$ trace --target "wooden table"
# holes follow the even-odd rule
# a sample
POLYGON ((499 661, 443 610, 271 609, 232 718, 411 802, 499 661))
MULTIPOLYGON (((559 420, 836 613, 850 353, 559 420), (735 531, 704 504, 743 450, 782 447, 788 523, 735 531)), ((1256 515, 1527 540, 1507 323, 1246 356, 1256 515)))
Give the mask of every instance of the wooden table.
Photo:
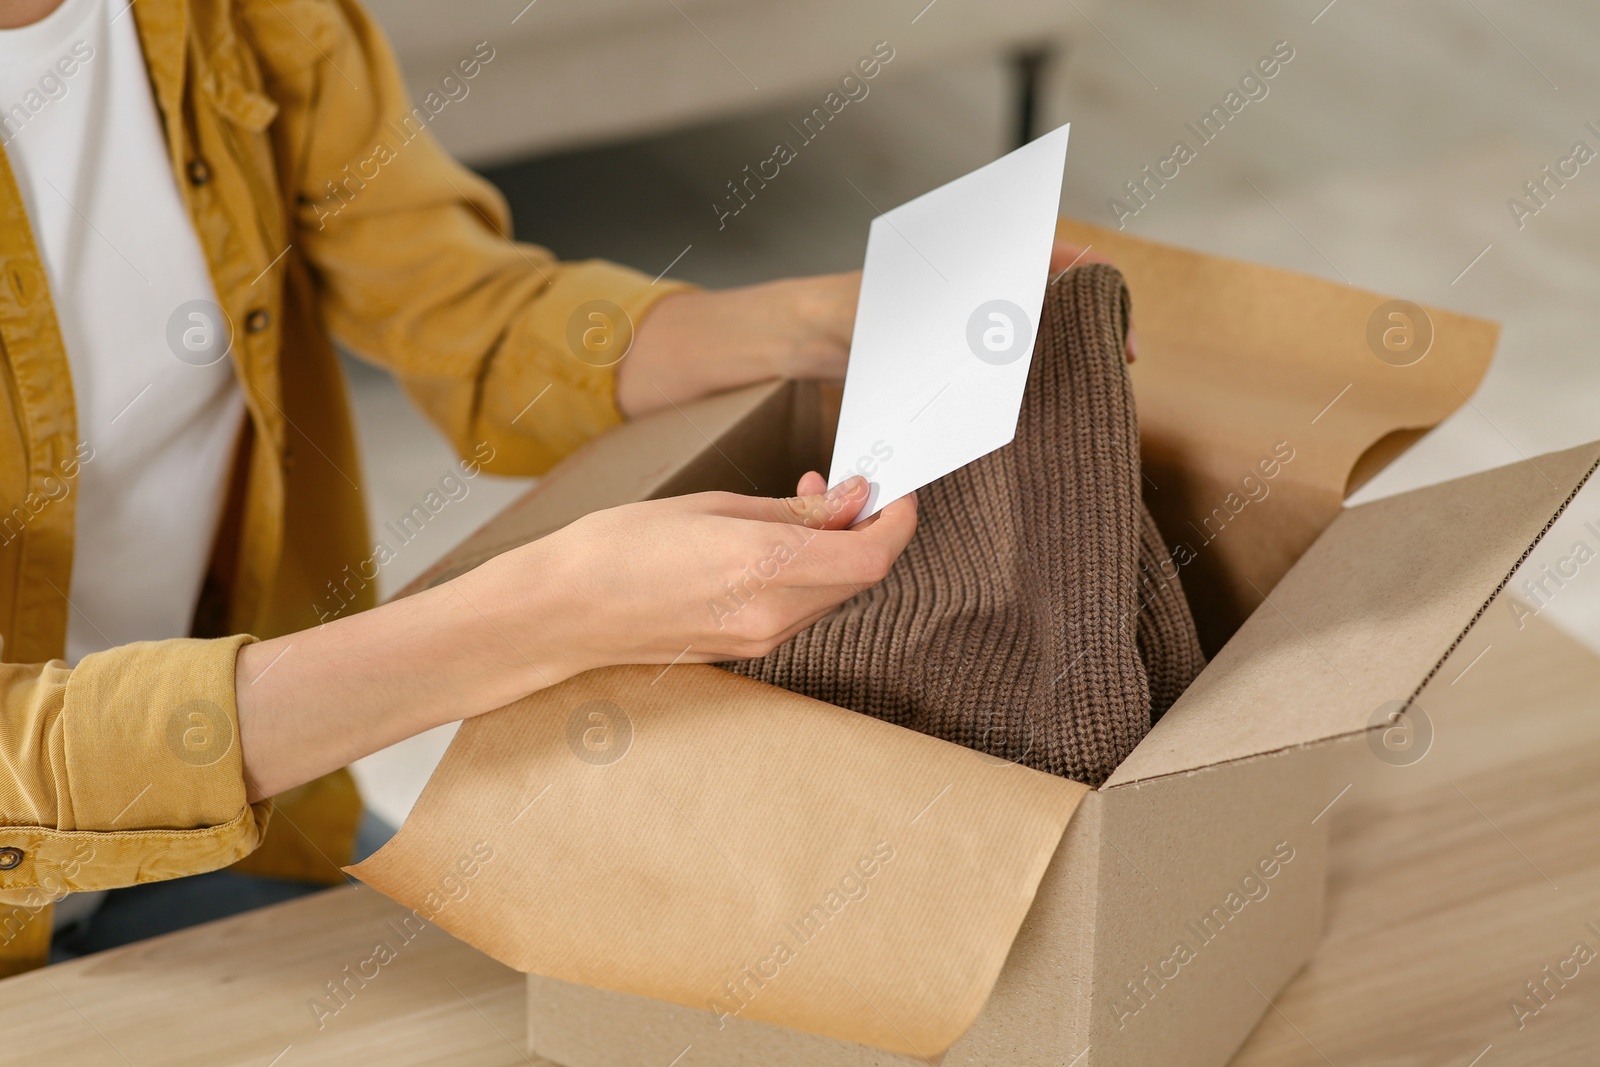
MULTIPOLYGON (((1509 1004, 1583 942, 1600 954, 1600 660, 1536 619, 1520 631, 1502 602, 1468 639, 1487 652, 1463 673, 1442 675, 1425 705, 1436 732, 1429 755, 1407 768, 1384 764, 1360 741, 1344 745, 1350 786, 1329 811, 1334 839, 1327 938, 1314 961, 1282 994, 1236 1058, 1237 1067, 1488 1067, 1600 1063, 1600 956, 1579 968, 1520 1029, 1509 1004)), ((404 910, 371 890, 353 886, 0 982, 0 1063, 286 1067, 319 1064, 545 1064, 523 1053, 522 977, 431 927, 405 942, 395 926, 404 910), (367 961, 380 940, 397 947, 393 959, 348 982, 341 1001, 327 990, 367 961)))

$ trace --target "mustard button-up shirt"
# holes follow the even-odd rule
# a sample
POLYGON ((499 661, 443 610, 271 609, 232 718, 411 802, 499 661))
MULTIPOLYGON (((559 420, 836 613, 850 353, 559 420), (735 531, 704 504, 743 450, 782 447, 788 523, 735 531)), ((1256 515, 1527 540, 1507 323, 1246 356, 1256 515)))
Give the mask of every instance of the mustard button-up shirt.
MULTIPOLYGON (((344 386, 330 337, 392 372, 463 457, 501 474, 538 474, 582 442, 618 422, 612 367, 579 351, 589 309, 612 306, 636 323, 658 299, 682 289, 604 262, 559 263, 547 250, 510 240, 508 209, 490 185, 450 161, 426 129, 441 105, 428 97, 413 107, 382 35, 354 0, 142 0, 132 5, 173 168, 223 309, 235 327, 231 356, 249 413, 192 638, 131 644, 64 664, 79 447, 72 382, 42 263, 10 167, 0 153, 0 662, 0 975, 43 963, 49 943, 50 902, 65 892, 111 888, 202 872, 240 861, 249 870, 334 882, 348 855, 360 804, 347 773, 326 777, 266 804, 247 805, 237 735, 233 662, 242 643, 313 626, 346 569, 372 557, 344 386)), ((494 52, 488 43, 460 62, 459 79, 477 76, 494 52)), ((337 586, 356 609, 370 604, 370 586, 337 586)))

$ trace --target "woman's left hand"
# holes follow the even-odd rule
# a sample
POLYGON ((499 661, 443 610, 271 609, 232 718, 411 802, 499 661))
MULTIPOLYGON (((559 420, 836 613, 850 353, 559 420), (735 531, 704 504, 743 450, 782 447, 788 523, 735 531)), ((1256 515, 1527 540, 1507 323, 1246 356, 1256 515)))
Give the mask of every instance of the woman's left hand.
MULTIPOLYGON (((663 299, 639 324, 632 347, 618 368, 616 392, 618 407, 629 418, 715 392, 774 378, 842 380, 845 374, 861 279, 859 272, 780 280, 736 289, 682 293, 663 299)), ((1106 261, 1102 257, 1057 239, 1051 253, 1051 275, 1079 262, 1106 261)), ((1130 334, 1129 360, 1133 353, 1130 334)))
POLYGON ((842 379, 845 371, 861 277, 860 272, 780 280, 741 288, 680 293, 662 300, 639 323, 632 347, 618 366, 616 392, 618 407, 629 418, 704 395, 772 378, 842 379))

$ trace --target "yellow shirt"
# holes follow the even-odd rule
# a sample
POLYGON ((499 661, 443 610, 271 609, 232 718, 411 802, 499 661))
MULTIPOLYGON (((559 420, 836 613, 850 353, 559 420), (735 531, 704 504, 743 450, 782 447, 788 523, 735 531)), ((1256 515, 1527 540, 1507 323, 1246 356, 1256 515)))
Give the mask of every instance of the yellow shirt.
MULTIPOLYGON (((413 109, 382 35, 354 0, 141 0, 132 6, 171 160, 221 304, 237 328, 232 358, 249 414, 192 639, 132 644, 63 664, 73 546, 75 485, 79 441, 70 373, 42 265, 10 167, 0 152, 0 528, 0 762, 0 976, 43 963, 48 947, 51 901, 65 892, 105 889, 198 873, 235 863, 254 872, 337 882, 359 815, 359 799, 345 771, 263 804, 246 804, 234 696, 234 659, 242 643, 316 625, 331 583, 369 607, 371 585, 343 582, 345 567, 372 557, 343 382, 329 337, 390 370, 461 454, 494 474, 539 474, 586 439, 617 423, 613 369, 578 357, 587 303, 603 299, 637 323, 657 300, 683 289, 604 262, 559 263, 547 250, 509 240, 509 211, 490 185, 450 161, 428 134, 429 100, 413 109)), ((493 56, 486 44, 465 65, 493 56)))

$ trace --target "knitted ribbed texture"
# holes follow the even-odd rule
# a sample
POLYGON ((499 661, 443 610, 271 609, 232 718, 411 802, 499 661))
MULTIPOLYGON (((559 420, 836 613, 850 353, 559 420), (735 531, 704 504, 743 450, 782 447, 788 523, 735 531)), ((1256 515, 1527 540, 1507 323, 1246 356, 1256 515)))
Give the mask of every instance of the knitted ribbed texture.
POLYGON ((918 532, 885 581, 761 659, 728 665, 728 669, 1047 772, 1095 785, 1102 783, 1199 672, 1204 662, 1187 605, 1163 540, 1142 501, 1137 422, 1123 354, 1130 302, 1120 274, 1108 266, 1090 265, 1069 271, 1049 289, 1014 442, 921 490, 918 532))

